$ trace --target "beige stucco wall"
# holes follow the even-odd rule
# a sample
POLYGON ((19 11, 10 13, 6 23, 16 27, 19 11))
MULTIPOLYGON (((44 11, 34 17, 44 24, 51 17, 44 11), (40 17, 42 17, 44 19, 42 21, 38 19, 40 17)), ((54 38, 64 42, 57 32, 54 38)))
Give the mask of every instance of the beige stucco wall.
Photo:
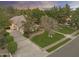
POLYGON ((16 30, 22 33, 23 35, 24 31, 23 33, 24 30, 23 29, 22 22, 27 20, 25 18, 23 15, 19 15, 21 16, 15 16, 10 19, 11 21, 12 26, 11 24, 10 29, 11 30, 16 30))
POLYGON ((16 24, 12 24, 10 27, 10 30, 6 30, 9 31, 16 30, 20 32, 22 35, 24 33, 23 28, 19 28, 16 24))

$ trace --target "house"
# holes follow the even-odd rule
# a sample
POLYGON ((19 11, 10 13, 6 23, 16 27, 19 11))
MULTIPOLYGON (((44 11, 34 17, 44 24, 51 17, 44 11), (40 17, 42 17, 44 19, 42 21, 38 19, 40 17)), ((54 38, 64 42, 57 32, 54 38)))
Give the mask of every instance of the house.
MULTIPOLYGON (((23 22, 26 22, 26 19, 24 18, 27 17, 26 14, 25 17, 23 15, 20 16, 17 16, 13 17, 10 19, 11 23, 10 30, 7 30, 8 32, 13 31, 15 30, 21 32, 19 33, 24 34, 24 29, 23 22)), ((31 28, 30 26, 30 30, 33 32, 37 31, 38 30, 40 26, 36 24, 34 24, 31 28)))
POLYGON ((25 22, 26 20, 24 16, 22 15, 20 16, 16 16, 10 19, 11 23, 12 21, 10 28, 11 32, 12 30, 16 30, 22 33, 23 34, 24 33, 23 28, 25 27, 21 26, 24 24, 21 22, 25 22))

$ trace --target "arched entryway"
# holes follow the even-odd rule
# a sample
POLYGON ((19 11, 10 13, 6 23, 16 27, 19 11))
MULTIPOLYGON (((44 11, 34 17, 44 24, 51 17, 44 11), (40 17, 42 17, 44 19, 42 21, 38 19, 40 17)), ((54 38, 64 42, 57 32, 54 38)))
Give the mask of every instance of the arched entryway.
POLYGON ((18 31, 19 30, 16 24, 12 24, 10 27, 10 30, 17 30, 18 31))

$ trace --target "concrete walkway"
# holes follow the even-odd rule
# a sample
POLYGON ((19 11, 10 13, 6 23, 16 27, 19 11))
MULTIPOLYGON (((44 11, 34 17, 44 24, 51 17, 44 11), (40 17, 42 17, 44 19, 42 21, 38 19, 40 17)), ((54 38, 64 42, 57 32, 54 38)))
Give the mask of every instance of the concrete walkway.
POLYGON ((32 39, 33 37, 41 34, 44 33, 44 30, 42 30, 38 32, 31 35, 29 39, 32 39))
POLYGON ((47 52, 42 50, 28 39, 27 39, 23 36, 19 33, 21 32, 15 31, 11 31, 11 35, 15 38, 14 39, 16 42, 18 46, 18 48, 16 52, 13 56, 16 57, 42 57, 47 55, 48 53, 47 52))

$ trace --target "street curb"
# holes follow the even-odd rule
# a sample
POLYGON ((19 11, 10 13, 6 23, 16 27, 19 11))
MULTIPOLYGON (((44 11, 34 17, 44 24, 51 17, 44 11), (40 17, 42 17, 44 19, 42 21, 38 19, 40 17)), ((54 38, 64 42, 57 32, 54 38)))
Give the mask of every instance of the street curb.
POLYGON ((57 51, 68 44, 73 40, 71 40, 69 41, 56 49, 48 54, 47 56, 48 56, 57 51))
MULTIPOLYGON (((68 44, 76 38, 69 40, 68 42, 59 47, 53 51, 49 53, 47 53, 49 54, 45 56, 48 56, 57 51, 68 44)), ((79 35, 76 36, 76 37, 77 38, 79 35)))

